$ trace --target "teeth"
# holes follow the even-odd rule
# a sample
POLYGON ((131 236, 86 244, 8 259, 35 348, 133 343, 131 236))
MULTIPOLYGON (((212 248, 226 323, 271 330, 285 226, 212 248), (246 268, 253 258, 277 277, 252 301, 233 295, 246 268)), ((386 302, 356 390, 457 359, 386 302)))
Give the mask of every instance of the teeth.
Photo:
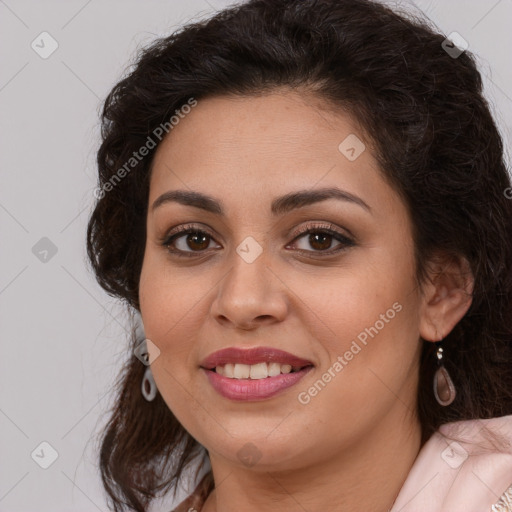
POLYGON ((281 373, 285 373, 286 374, 291 372, 293 366, 285 364, 287 365, 281 365, 281 373))
POLYGON ((234 378, 239 379, 245 379, 249 378, 250 374, 251 366, 244 364, 235 364, 234 367, 234 378))
POLYGON ((281 366, 280 364, 275 362, 272 362, 268 364, 268 375, 272 377, 275 376, 279 375, 281 372, 281 366))
POLYGON ((234 364, 229 363, 229 364, 224 365, 224 376, 225 376, 229 378, 234 378, 234 364))
MULTIPOLYGON (((218 374, 229 378, 242 379, 262 379, 276 376, 280 374, 289 374, 292 370, 292 366, 288 364, 282 364, 275 362, 268 363, 262 362, 252 365, 234 363, 228 363, 222 366, 217 366, 215 369, 218 374)), ((299 370, 301 367, 295 367, 294 370, 299 370)))
POLYGON ((253 379, 262 379, 268 377, 268 368, 266 362, 256 364, 250 366, 250 378, 253 379))

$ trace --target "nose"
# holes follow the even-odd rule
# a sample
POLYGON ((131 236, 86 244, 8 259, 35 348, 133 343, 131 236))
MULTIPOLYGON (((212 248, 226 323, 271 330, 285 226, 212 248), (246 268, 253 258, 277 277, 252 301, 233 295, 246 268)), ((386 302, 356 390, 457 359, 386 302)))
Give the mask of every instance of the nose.
POLYGON ((288 304, 286 292, 287 288, 279 278, 268 265, 268 260, 264 252, 254 261, 249 263, 235 253, 232 267, 220 282, 218 292, 212 304, 211 312, 215 319, 225 327, 237 328, 243 330, 252 330, 262 325, 267 325, 283 321, 287 314, 288 304))

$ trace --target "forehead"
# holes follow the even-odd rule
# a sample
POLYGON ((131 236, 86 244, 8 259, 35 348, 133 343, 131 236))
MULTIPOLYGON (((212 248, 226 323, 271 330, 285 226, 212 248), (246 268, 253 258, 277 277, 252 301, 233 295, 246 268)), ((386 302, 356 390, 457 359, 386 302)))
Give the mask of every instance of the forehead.
MULTIPOLYGON (((309 93, 301 94, 289 91, 280 91, 263 95, 253 96, 222 96, 200 99, 195 107, 187 114, 182 116, 178 123, 160 145, 156 153, 161 153, 167 150, 178 151, 185 141, 188 143, 186 150, 195 150, 194 154, 187 156, 191 160, 198 151, 214 151, 216 158, 236 148, 239 152, 244 146, 250 152, 259 148, 282 152, 292 151, 295 158, 305 157, 309 149, 326 147, 330 140, 340 142, 344 131, 347 135, 358 132, 362 139, 361 130, 350 116, 338 108, 332 107, 309 93), (192 145, 190 138, 196 139, 192 145)), ((333 153, 337 150, 338 144, 330 148, 333 153)))
POLYGON ((150 204, 162 193, 174 189, 186 189, 203 192, 221 198, 237 199, 248 206, 252 197, 265 198, 269 209, 272 198, 294 190, 330 187, 340 187, 359 196, 373 197, 380 192, 387 195, 391 192, 384 182, 375 159, 357 122, 346 113, 331 106, 311 95, 288 91, 256 96, 226 96, 203 99, 175 125, 159 146, 153 160, 150 193, 150 204), (355 159, 348 158, 347 147, 357 153, 355 159))

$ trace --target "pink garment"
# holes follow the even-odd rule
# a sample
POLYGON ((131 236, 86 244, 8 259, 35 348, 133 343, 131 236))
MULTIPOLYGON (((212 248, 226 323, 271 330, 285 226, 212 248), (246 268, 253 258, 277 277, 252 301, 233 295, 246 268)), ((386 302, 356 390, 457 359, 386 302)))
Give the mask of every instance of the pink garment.
MULTIPOLYGON (((512 415, 497 418, 462 421, 444 424, 425 444, 420 451, 406 480, 400 491, 390 512, 491 512, 492 508, 507 489, 512 486, 512 415), (498 448, 494 446, 486 431, 498 434, 506 442, 507 446, 498 448), (454 441, 444 436, 450 436, 454 441)), ((507 508, 498 510, 512 510, 507 508)))

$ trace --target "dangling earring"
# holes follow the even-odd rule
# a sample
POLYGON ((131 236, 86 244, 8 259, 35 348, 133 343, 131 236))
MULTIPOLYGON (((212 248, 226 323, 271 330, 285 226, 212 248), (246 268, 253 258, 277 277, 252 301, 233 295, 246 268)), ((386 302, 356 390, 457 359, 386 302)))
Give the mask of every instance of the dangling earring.
POLYGON ((153 401, 157 393, 157 389, 150 367, 148 366, 145 371, 142 381, 141 389, 143 397, 148 401, 153 401))
POLYGON ((453 402, 456 396, 456 390, 452 380, 442 361, 443 355, 443 349, 440 345, 442 341, 437 341, 437 350, 436 355, 438 368, 435 373, 433 381, 433 388, 435 397, 438 403, 443 406, 448 406, 453 402))

